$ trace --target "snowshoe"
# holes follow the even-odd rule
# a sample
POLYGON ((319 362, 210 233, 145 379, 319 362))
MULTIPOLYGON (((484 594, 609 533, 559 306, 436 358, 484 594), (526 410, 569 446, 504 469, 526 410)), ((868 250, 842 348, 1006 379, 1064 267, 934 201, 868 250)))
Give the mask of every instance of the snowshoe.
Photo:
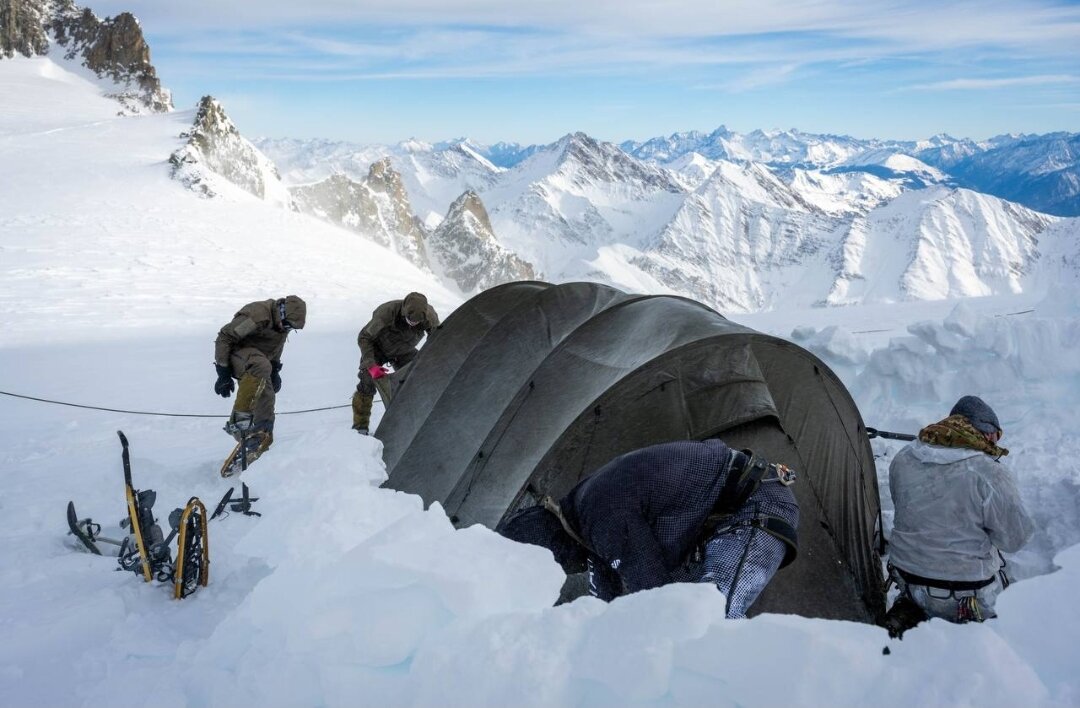
POLYGON ((172 538, 164 539, 160 528, 154 518, 152 508, 156 500, 156 492, 149 490, 138 491, 133 488, 128 442, 125 435, 118 431, 122 446, 122 456, 128 512, 128 518, 121 522, 121 526, 129 529, 129 534, 123 541, 120 548, 119 563, 122 569, 141 574, 147 583, 155 576, 160 580, 170 578, 172 574, 172 561, 168 545, 172 538))
POLYGON ((205 587, 208 583, 209 551, 206 509, 198 497, 192 497, 179 515, 176 527, 178 542, 176 566, 173 575, 175 599, 182 599, 192 594, 201 586, 205 587))
POLYGON ((100 531, 100 525, 94 524, 90 518, 82 519, 78 519, 74 506, 73 501, 69 501, 67 508, 67 518, 69 529, 69 534, 74 535, 86 548, 90 552, 96 555, 103 555, 95 542, 95 538, 100 531))
POLYGON ((234 448, 225 461, 220 472, 221 476, 226 478, 231 477, 246 469, 265 452, 272 442, 272 435, 265 431, 257 431, 246 435, 234 448))

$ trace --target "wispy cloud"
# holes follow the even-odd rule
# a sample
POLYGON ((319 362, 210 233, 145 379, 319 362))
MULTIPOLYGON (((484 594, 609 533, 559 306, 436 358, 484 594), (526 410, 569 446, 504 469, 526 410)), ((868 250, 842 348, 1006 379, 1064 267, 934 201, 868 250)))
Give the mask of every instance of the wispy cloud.
POLYGON ((1080 0, 597 0, 546 0, 537 3, 500 0, 255 0, 84 0, 102 15, 129 10, 141 19, 163 81, 190 94, 241 86, 268 96, 299 96, 323 112, 384 99, 398 117, 407 110, 429 111, 442 122, 475 110, 483 121, 539 124, 554 111, 575 118, 595 100, 615 104, 627 99, 640 123, 667 121, 678 130, 695 114, 701 127, 716 119, 772 124, 780 111, 793 125, 800 115, 828 130, 871 120, 873 134, 892 124, 906 131, 956 129, 973 121, 988 127, 972 129, 980 134, 1013 126, 990 128, 982 102, 1000 101, 1007 91, 1014 121, 1020 104, 1034 101, 1063 106, 1039 124, 1068 127, 1080 83, 1080 0), (956 124, 940 125, 935 115, 949 115, 956 124), (907 119, 917 103, 921 122, 907 119), (445 107, 459 101, 456 114, 445 107))
POLYGON ((1074 84, 1080 82, 1080 77, 1071 75, 1033 75, 1028 76, 993 78, 960 78, 905 87, 904 90, 919 91, 987 90, 991 90, 1021 86, 1036 86, 1058 84, 1074 84))
POLYGON ((230 0, 186 0, 182 3, 153 0, 95 0, 94 8, 106 13, 130 10, 149 22, 163 22, 158 31, 186 32, 193 28, 264 27, 288 28, 322 26, 474 27, 537 28, 586 34, 643 37, 719 37, 781 32, 828 32, 840 36, 872 38, 922 47, 989 42, 1037 47, 1055 39, 1076 39, 1080 26, 1080 6, 1059 0, 815 0, 796 2, 789 0, 729 0, 707 3, 696 0, 586 0, 552 0, 530 3, 508 3, 504 0, 398 0, 392 4, 382 0, 230 0))
MULTIPOLYGON (((728 92, 742 92, 787 81, 802 67, 832 63, 836 69, 882 60, 908 61, 962 52, 971 57, 975 52, 1064 63, 1041 71, 1073 70, 1080 41, 1080 6, 1057 0, 734 0, 708 3, 697 0, 549 0, 539 3, 508 3, 504 0, 397 0, 392 7, 383 0, 191 0, 179 3, 150 0, 95 0, 95 8, 104 14, 129 9, 139 16, 153 43, 171 44, 178 51, 213 55, 277 57, 284 63, 314 59, 326 61, 328 74, 309 78, 305 72, 285 72, 314 80, 353 77, 539 76, 558 73, 627 75, 694 67, 735 67, 730 78, 711 82, 698 75, 690 81, 728 92)), ((947 90, 961 86, 918 84, 914 90, 947 90)))
POLYGON ((708 84, 701 84, 694 87, 703 90, 719 90, 732 93, 739 93, 776 85, 784 83, 792 79, 796 72, 802 66, 798 62, 779 65, 765 66, 742 73, 724 81, 708 84))

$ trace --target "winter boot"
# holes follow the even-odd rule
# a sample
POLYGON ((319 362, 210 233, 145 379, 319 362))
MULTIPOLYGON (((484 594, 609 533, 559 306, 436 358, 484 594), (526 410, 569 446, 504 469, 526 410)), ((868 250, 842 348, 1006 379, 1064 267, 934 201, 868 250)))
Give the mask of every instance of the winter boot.
POLYGON ((246 433, 252 429, 253 425, 253 421, 252 414, 234 410, 223 429, 234 438, 239 443, 246 433))
POLYGON ((373 396, 363 394, 358 391, 353 394, 352 401, 352 406, 353 420, 352 429, 363 435, 367 435, 369 432, 370 416, 373 402, 373 396))
POLYGON ((253 426, 253 409, 255 401, 261 396, 267 385, 267 381, 245 373, 240 380, 232 413, 229 420, 224 429, 238 442, 246 432, 251 430, 253 426))
POLYGON ((882 624, 887 630, 891 638, 901 638, 906 631, 913 628, 922 622, 928 619, 928 615, 908 595, 900 595, 883 619, 882 624))

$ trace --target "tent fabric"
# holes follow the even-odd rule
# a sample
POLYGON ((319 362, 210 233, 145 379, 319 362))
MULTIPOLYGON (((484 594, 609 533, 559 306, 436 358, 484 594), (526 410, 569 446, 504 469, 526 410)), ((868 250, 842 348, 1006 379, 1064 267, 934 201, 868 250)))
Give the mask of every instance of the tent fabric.
POLYGON ((874 460, 861 417, 845 387, 818 358, 795 344, 750 330, 691 300, 671 295, 640 296, 595 283, 548 284, 522 281, 482 292, 454 312, 423 346, 377 430, 388 469, 387 487, 421 495, 427 505, 438 501, 458 526, 480 523, 493 529, 507 514, 548 494, 558 498, 610 459, 631 450, 660 442, 718 437, 735 448, 747 448, 795 468, 801 476, 794 488, 801 507, 799 559, 777 575, 751 610, 873 622, 885 607, 881 563, 873 542, 880 515, 874 460))

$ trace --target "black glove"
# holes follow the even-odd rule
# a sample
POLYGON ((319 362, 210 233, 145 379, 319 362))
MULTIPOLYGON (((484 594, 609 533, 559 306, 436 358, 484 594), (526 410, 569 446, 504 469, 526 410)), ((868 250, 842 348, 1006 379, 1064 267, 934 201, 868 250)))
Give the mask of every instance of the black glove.
POLYGON ((280 375, 280 371, 283 366, 282 362, 278 361, 276 362, 272 362, 272 366, 271 381, 272 387, 275 393, 277 393, 281 390, 282 383, 280 375))
POLYGON ((234 382, 232 376, 230 367, 225 367, 215 364, 218 378, 214 386, 214 392, 225 398, 229 398, 234 389, 234 382))

